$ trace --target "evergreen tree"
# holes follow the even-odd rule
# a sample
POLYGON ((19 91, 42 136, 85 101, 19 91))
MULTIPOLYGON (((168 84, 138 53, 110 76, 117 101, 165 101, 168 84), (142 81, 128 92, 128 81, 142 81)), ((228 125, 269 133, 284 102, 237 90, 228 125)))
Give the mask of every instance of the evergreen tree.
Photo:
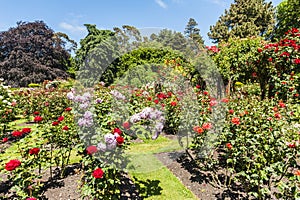
POLYGON ((213 43, 218 43, 221 41, 228 41, 229 38, 245 38, 249 36, 267 36, 271 33, 273 29, 275 24, 274 15, 274 8, 271 2, 267 3, 263 0, 235 0, 233 4, 232 3, 228 11, 226 9, 224 15, 221 15, 219 19, 214 26, 210 26, 210 31, 208 34, 209 38, 213 40, 213 43))
POLYGON ((187 37, 192 39, 194 41, 198 43, 199 45, 204 46, 204 41, 201 35, 200 34, 200 30, 201 29, 197 28, 198 24, 195 20, 196 19, 190 18, 188 24, 186 26, 184 33, 187 37))

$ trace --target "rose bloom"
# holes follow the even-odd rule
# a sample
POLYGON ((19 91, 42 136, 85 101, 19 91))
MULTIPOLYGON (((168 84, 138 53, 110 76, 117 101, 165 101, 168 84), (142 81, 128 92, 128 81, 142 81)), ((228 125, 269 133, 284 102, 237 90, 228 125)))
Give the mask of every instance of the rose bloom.
POLYGON ((281 119, 281 115, 279 113, 275 113, 274 115, 276 119, 281 119))
POLYGON ((120 145, 124 143, 124 138, 121 136, 117 137, 116 136, 116 140, 119 145, 120 145))
POLYGON ((29 154, 32 155, 37 155, 39 153, 40 149, 41 148, 33 148, 29 150, 29 154))
POLYGON ((157 100, 156 98, 154 101, 155 104, 158 104, 159 102, 158 98, 157 100))
POLYGON ((10 160, 7 164, 6 162, 5 168, 7 171, 11 171, 15 169, 22 164, 21 163, 19 160, 10 160))
POLYGON ((118 128, 114 128, 113 131, 113 133, 116 133, 120 135, 122 134, 122 131, 118 128))
POLYGON ((208 130, 212 128, 212 124, 207 122, 205 123, 203 123, 202 127, 204 130, 208 130))
POLYGON ((204 132, 203 128, 200 127, 200 126, 196 126, 192 129, 199 134, 203 133, 204 132))
POLYGON ((285 106, 286 105, 282 102, 280 102, 279 105, 280 108, 284 108, 285 106))
POLYGON ((67 131, 69 130, 68 126, 65 126, 61 129, 67 131))
POLYGON ((102 169, 101 168, 97 168, 97 169, 93 171, 92 176, 97 179, 103 178, 104 173, 102 169))
POLYGON ((92 146, 87 147, 86 150, 87 154, 90 155, 91 155, 97 152, 98 151, 97 147, 92 145, 92 146))
POLYGON ((12 134, 12 136, 16 137, 20 137, 24 135, 23 134, 21 131, 13 131, 12 134))
POLYGON ((231 118, 233 119, 231 120, 233 124, 239 125, 240 123, 240 119, 236 117, 233 117, 235 118, 231 118))
POLYGON ((125 122, 122 124, 125 129, 129 130, 130 128, 130 123, 126 121, 127 122, 125 122))
POLYGON ((211 99, 210 104, 211 107, 217 105, 217 100, 215 99, 211 99))
POLYGON ((227 143, 226 146, 228 149, 232 149, 232 144, 231 143, 227 143))
POLYGON ((233 108, 232 110, 231 108, 229 111, 229 114, 233 114, 234 112, 233 108))
POLYGON ((8 141, 8 138, 6 137, 2 139, 3 144, 4 143, 8 141))
POLYGON ((60 116, 59 118, 58 116, 58 121, 60 122, 64 120, 64 116, 60 116))
POLYGON ((39 113, 41 112, 36 111, 32 114, 37 115, 41 114, 39 113))
POLYGON ((229 99, 227 98, 223 98, 221 101, 221 102, 226 103, 230 102, 229 101, 229 99))
POLYGON ((210 93, 208 91, 204 91, 203 93, 204 95, 208 95, 210 93))
POLYGON ((72 108, 71 107, 67 107, 65 110, 66 112, 67 110, 67 112, 72 110, 72 108))
POLYGON ((31 128, 23 128, 22 131, 22 133, 27 134, 31 132, 31 128))
POLYGON ((177 102, 173 101, 169 104, 172 106, 176 106, 177 104, 177 102))
POLYGON ((294 175, 299 176, 300 176, 300 170, 296 170, 294 174, 294 175))
POLYGON ((60 123, 58 121, 54 121, 52 124, 54 126, 56 126, 60 123))
POLYGON ((40 116, 37 116, 34 118, 34 122, 40 122, 44 119, 40 116))

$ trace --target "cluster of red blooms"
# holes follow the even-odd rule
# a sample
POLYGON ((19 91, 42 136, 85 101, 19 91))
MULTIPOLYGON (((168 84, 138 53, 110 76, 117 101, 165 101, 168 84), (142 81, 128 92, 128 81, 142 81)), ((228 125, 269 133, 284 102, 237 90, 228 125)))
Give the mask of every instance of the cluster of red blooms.
POLYGON ((217 53, 221 50, 216 46, 206 46, 207 50, 210 51, 214 53, 217 53))

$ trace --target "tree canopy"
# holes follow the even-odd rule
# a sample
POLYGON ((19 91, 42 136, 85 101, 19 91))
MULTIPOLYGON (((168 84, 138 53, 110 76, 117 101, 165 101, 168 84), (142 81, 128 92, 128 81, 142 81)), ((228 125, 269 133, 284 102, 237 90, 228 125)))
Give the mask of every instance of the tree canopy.
POLYGON ((280 38, 284 36, 286 32, 292 28, 300 28, 300 1, 298 0, 284 0, 277 6, 276 13, 276 19, 277 21, 275 33, 275 38, 280 38))
POLYGON ((197 28, 198 24, 195 20, 196 19, 190 18, 187 25, 186 26, 184 33, 185 33, 188 38, 190 38, 201 46, 204 47, 204 41, 201 35, 200 34, 200 30, 201 29, 197 28))
POLYGON ((26 86, 30 83, 39 83, 45 80, 53 80, 57 78, 64 78, 68 77, 66 70, 68 69, 70 56, 69 52, 65 48, 65 44, 59 35, 55 35, 54 31, 47 26, 43 21, 37 21, 33 22, 18 22, 16 27, 10 28, 8 31, 0 32, 0 77, 3 78, 5 83, 15 87, 22 86, 26 86))
POLYGON ((226 12, 222 15, 220 17, 216 24, 210 27, 210 31, 208 34, 209 38, 213 40, 213 43, 218 43, 222 41, 226 42, 231 38, 245 38, 251 36, 266 36, 271 33, 273 29, 275 24, 274 13, 274 8, 271 3, 272 2, 267 3, 263 0, 235 0, 233 4, 232 3, 229 9, 224 11, 226 12))

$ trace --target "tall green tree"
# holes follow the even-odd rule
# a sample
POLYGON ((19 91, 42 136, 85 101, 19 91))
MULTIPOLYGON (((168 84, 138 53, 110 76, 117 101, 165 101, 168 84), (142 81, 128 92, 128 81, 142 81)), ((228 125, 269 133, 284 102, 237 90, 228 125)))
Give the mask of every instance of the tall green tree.
POLYGON ((204 47, 204 41, 201 35, 200 34, 200 30, 201 29, 197 28, 198 24, 195 20, 196 19, 190 18, 187 25, 186 26, 184 33, 187 37, 192 39, 192 40, 196 42, 200 45, 204 47))
POLYGON ((222 41, 226 42, 231 38, 245 38, 251 36, 268 36, 272 31, 275 25, 274 12, 274 8, 271 2, 265 2, 265 0, 236 0, 230 6, 229 10, 225 10, 225 14, 221 15, 216 24, 210 27, 210 31, 208 34, 209 38, 213 40, 213 43, 218 43, 222 41))
POLYGON ((292 28, 300 28, 300 1, 298 0, 284 0, 277 6, 276 11, 276 19, 277 21, 274 38, 280 38, 284 36, 286 32, 292 28))
POLYGON ((4 79, 6 84, 16 87, 20 86, 25 87, 30 83, 39 83, 45 80, 53 80, 57 78, 65 78, 69 76, 66 72, 70 65, 70 54, 65 47, 65 43, 62 39, 63 34, 59 33, 57 34, 42 21, 36 21, 34 22, 18 22, 16 27, 12 27, 7 31, 0 32, 0 77, 4 79))

